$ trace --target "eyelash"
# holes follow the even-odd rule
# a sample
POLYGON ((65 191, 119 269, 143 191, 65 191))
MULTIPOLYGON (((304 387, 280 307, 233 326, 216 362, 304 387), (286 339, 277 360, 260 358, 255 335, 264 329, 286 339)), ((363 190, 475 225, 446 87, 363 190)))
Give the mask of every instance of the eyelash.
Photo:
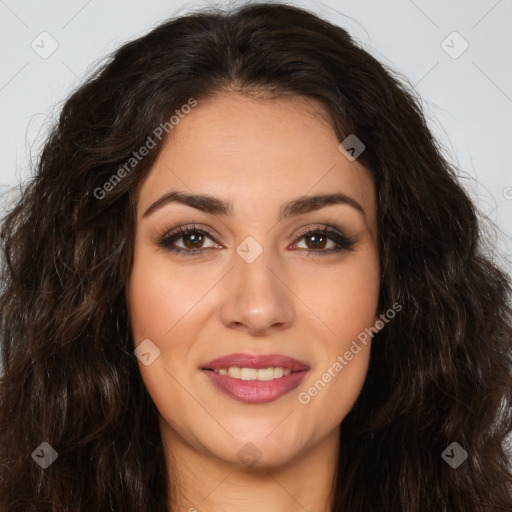
MULTIPOLYGON (((336 231, 329 230, 327 225, 322 228, 314 228, 304 232, 300 233, 294 245, 304 238, 313 235, 321 235, 330 239, 336 243, 338 247, 327 250, 299 249, 306 251, 311 254, 318 255, 326 255, 334 253, 338 253, 344 251, 353 251, 352 247, 356 242, 356 240, 348 237, 336 231)), ((177 254, 185 254, 188 256, 194 256, 201 253, 211 248, 197 249, 185 249, 171 246, 177 240, 191 234, 196 233, 206 235, 214 241, 213 235, 206 229, 198 229, 193 225, 178 228, 178 229, 170 232, 166 232, 158 241, 158 245, 168 251, 177 254)))

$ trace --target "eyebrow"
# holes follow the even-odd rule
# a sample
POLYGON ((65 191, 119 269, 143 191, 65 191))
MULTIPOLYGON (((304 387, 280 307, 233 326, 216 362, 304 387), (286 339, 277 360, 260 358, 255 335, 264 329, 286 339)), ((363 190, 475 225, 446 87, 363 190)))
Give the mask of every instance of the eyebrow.
MULTIPOLYGON (((168 204, 175 203, 183 204, 199 210, 203 212, 216 215, 233 216, 233 207, 231 203, 207 194, 192 194, 176 191, 171 191, 158 199, 147 208, 143 215, 143 219, 168 204)), ((310 196, 303 196, 290 201, 281 207, 278 220, 318 210, 324 207, 336 204, 345 204, 357 210, 365 217, 365 212, 361 204, 351 197, 341 193, 333 193, 310 196)))

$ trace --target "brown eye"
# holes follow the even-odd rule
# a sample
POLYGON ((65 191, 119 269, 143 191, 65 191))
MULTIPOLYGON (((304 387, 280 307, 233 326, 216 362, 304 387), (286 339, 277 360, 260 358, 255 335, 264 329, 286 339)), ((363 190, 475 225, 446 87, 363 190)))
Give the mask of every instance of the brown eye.
POLYGON ((341 233, 324 228, 322 229, 315 229, 301 234, 298 241, 305 240, 306 250, 308 250, 312 253, 325 254, 329 254, 334 252, 347 251, 352 250, 352 246, 356 243, 356 240, 349 238, 341 233), (329 242, 331 242, 331 247, 326 248, 329 242))
POLYGON ((195 228, 195 226, 191 227, 182 227, 163 236, 158 243, 158 245, 169 251, 177 253, 187 253, 191 255, 203 252, 204 249, 216 247, 216 243, 206 247, 204 245, 208 238, 213 241, 213 236, 209 233, 203 230, 195 228), (181 240, 182 247, 175 244, 181 240))

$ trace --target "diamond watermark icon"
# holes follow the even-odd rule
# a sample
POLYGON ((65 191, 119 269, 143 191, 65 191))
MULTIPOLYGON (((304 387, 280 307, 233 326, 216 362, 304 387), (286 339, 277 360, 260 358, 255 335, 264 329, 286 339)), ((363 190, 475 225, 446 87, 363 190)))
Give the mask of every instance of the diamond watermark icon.
POLYGON ((47 59, 58 49, 59 45, 58 43, 52 35, 45 31, 42 31, 31 43, 31 48, 43 59, 47 59))
POLYGON ((236 251, 247 263, 251 263, 255 261, 263 251, 262 247, 252 236, 248 236, 237 246, 236 251))
POLYGON ((357 159, 365 149, 364 143, 354 134, 350 134, 339 144, 338 148, 344 155, 348 160, 353 161, 357 159))
POLYGON ((468 457, 468 453, 456 442, 453 442, 442 452, 441 457, 454 469, 458 468, 468 457))
POLYGON ((262 454, 258 448, 252 443, 248 442, 239 450, 237 454, 240 461, 246 466, 250 467, 257 463, 261 458, 262 454))
POLYGON ((58 453, 54 450, 52 446, 46 442, 42 442, 32 453, 31 455, 34 461, 36 462, 44 469, 48 468, 58 457, 58 453))
POLYGON ((146 366, 148 366, 154 362, 154 360, 160 356, 160 349, 149 339, 145 339, 138 345, 134 351, 134 353, 139 360, 146 366))
POLYGON ((441 47, 452 59, 456 59, 460 57, 467 49, 469 47, 469 43, 463 38, 461 34, 456 31, 452 31, 441 43, 441 47))

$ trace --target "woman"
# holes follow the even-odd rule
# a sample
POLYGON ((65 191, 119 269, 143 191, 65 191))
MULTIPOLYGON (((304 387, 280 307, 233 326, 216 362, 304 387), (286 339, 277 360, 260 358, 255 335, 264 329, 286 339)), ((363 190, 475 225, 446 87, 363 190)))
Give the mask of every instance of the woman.
POLYGON ((347 32, 299 8, 261 3, 229 12, 199 12, 168 21, 124 47, 69 98, 43 150, 36 174, 2 225, 3 268, 0 322, 4 369, 0 390, 0 511, 191 511, 236 510, 383 511, 503 511, 512 509, 511 472, 503 442, 512 429, 511 394, 512 327, 509 278, 485 255, 476 210, 427 127, 417 99, 390 72, 352 41, 347 32))

